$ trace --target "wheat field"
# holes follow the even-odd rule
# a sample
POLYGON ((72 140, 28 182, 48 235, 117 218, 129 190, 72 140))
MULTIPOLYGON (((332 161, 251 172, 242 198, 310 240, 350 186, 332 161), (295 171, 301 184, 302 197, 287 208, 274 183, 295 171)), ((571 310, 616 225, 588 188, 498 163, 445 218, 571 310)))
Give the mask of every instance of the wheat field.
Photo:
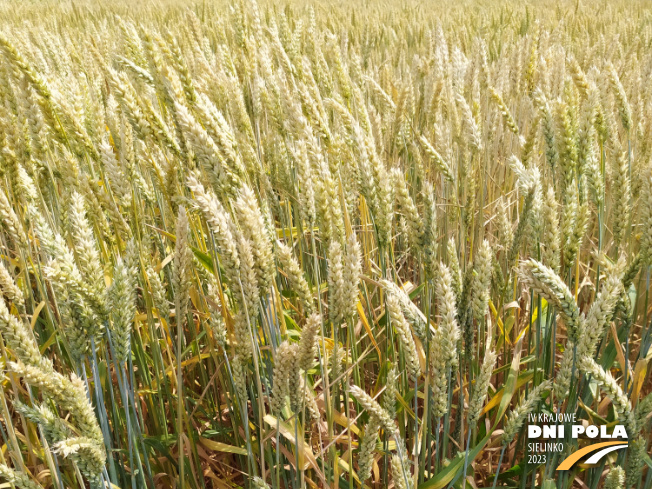
POLYGON ((0 2, 0 487, 30 489, 419 488, 651 489, 652 337, 652 9, 646 1, 430 2, 368 0, 356 6, 334 0, 283 3, 163 1, 104 2, 0 2), (581 463, 566 471, 555 470, 565 457, 591 441, 564 436, 562 450, 533 454, 526 428, 532 415, 574 414, 579 424, 626 428, 628 446, 593 464, 581 463))

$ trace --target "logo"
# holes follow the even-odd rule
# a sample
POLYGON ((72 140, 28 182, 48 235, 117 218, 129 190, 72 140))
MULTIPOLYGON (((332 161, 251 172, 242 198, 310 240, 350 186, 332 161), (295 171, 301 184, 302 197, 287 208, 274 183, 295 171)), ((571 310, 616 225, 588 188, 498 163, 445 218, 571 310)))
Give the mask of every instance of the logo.
POLYGON ((596 441, 568 455, 558 466, 556 470, 561 471, 570 470, 576 463, 585 458, 585 463, 591 465, 596 464, 605 456, 612 452, 628 447, 627 433, 624 425, 615 425, 610 432, 606 425, 586 425, 577 423, 576 414, 548 414, 542 413, 537 415, 533 414, 529 416, 529 423, 543 423, 541 424, 528 424, 528 440, 551 440, 547 441, 528 442, 530 461, 536 463, 545 463, 547 454, 562 452, 569 440, 586 439, 596 441))
POLYGON ((627 448, 628 444, 615 441, 613 442, 603 442, 587 446, 575 452, 562 461, 562 463, 557 467, 556 471, 570 470, 574 464, 584 457, 592 453, 595 453, 585 461, 586 464, 597 464, 601 458, 613 451, 618 450, 623 448, 627 448))

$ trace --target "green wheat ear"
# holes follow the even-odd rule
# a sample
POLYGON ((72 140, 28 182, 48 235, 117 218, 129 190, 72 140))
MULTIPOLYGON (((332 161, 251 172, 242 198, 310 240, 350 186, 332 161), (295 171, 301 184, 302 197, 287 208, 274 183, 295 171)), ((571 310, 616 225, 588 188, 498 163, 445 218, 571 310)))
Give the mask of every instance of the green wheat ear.
POLYGON ((624 487, 625 479, 625 471, 621 467, 617 466, 612 468, 605 478, 604 485, 605 489, 621 489, 624 487))

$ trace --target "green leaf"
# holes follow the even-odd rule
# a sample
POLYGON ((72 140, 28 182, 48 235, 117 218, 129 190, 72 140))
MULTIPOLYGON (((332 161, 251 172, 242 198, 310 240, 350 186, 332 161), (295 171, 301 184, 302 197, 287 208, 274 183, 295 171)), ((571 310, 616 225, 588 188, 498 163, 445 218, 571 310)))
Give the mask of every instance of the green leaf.
POLYGON ((211 256, 192 246, 190 247, 193 252, 195 256, 202 265, 205 268, 211 273, 215 273, 213 261, 211 256))
MULTIPOLYGON (((463 469, 465 457, 465 452, 460 452, 455 457, 450 463, 450 464, 441 471, 433 478, 418 486, 418 489, 445 489, 455 477, 459 471, 463 469)), ((491 437, 491 433, 488 433, 469 453, 469 464, 477 457, 491 437)))
MULTIPOLYGON (((522 347, 523 335, 519 340, 515 347, 515 353, 512 361, 508 379, 505 384, 504 391, 498 410, 493 427, 481 441, 469 452, 468 461, 469 465, 478 456, 490 439, 493 432, 505 413, 510 403, 516 389, 519 370, 522 347)), ((419 485, 417 489, 443 489, 449 485, 452 480, 454 480, 458 472, 463 469, 465 456, 465 451, 457 454, 448 466, 441 471, 433 478, 419 485)))

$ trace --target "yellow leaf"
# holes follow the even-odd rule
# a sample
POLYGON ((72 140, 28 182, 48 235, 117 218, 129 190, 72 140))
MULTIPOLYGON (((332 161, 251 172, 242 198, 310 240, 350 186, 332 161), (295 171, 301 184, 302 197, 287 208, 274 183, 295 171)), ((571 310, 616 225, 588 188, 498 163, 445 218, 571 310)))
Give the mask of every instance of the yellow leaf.
POLYGON ((247 455, 247 449, 230 445, 220 442, 211 440, 200 436, 199 441, 201 445, 210 450, 228 453, 232 453, 242 455, 247 455))
POLYGON ((45 305, 45 301, 41 301, 35 310, 31 321, 31 329, 34 330, 35 325, 41 311, 45 305))
MULTIPOLYGON (((185 367, 192 364, 197 363, 202 360, 210 357, 211 355, 208 353, 202 353, 204 354, 197 355, 181 363, 182 367, 185 367)), ((170 365, 166 370, 166 375, 170 375, 175 373, 176 365, 170 365)))
POLYGON ((378 345, 373 334, 370 326, 365 314, 364 310, 360 301, 358 301, 356 305, 362 323, 372 343, 376 349, 380 358, 382 358, 382 355, 378 345))
POLYGON ((623 351, 622 346, 619 341, 617 331, 614 323, 612 321, 611 326, 611 331, 614 339, 614 343, 616 348, 617 356, 619 362, 621 366, 621 371, 624 372, 627 368, 627 378, 630 379, 634 378, 631 370, 629 367, 629 363, 626 359, 623 351))
MULTIPOLYGON (((500 402, 503 397, 504 393, 504 388, 501 388, 494 396, 486 405, 482 411, 482 414, 486 413, 495 407, 500 402)), ((520 388, 523 385, 531 380, 533 376, 533 372, 528 372, 518 377, 516 385, 516 389, 520 388)))
POLYGON ((351 421, 349 419, 339 412, 333 410, 333 420, 339 424, 343 427, 348 427, 355 435, 360 435, 360 431, 355 423, 347 424, 351 421))
POLYGON ((633 389, 630 398, 632 402, 633 407, 635 407, 638 400, 638 397, 641 390, 647 374, 647 359, 639 359, 636 364, 633 379, 633 389))
POLYGON ((530 326, 530 324, 528 324, 519 334, 516 339, 517 342, 523 338, 525 333, 529 330, 530 326))
POLYGON ((492 301, 490 299, 489 304, 491 314, 496 322, 502 335, 504 336, 505 335, 504 326, 502 320, 498 315, 498 313, 492 301))
POLYGON ((298 464, 301 470, 306 470, 311 466, 317 472, 321 479, 323 479, 323 475, 310 446, 302 440, 301 446, 298 445, 294 433, 296 432, 286 423, 278 419, 270 414, 266 414, 263 419, 269 426, 275 429, 278 428, 281 434, 285 438, 293 445, 298 448, 298 464))
POLYGON ((40 346, 39 350, 41 354, 44 354, 47 349, 56 341, 56 332, 53 332, 51 336, 48 338, 44 344, 40 346))

